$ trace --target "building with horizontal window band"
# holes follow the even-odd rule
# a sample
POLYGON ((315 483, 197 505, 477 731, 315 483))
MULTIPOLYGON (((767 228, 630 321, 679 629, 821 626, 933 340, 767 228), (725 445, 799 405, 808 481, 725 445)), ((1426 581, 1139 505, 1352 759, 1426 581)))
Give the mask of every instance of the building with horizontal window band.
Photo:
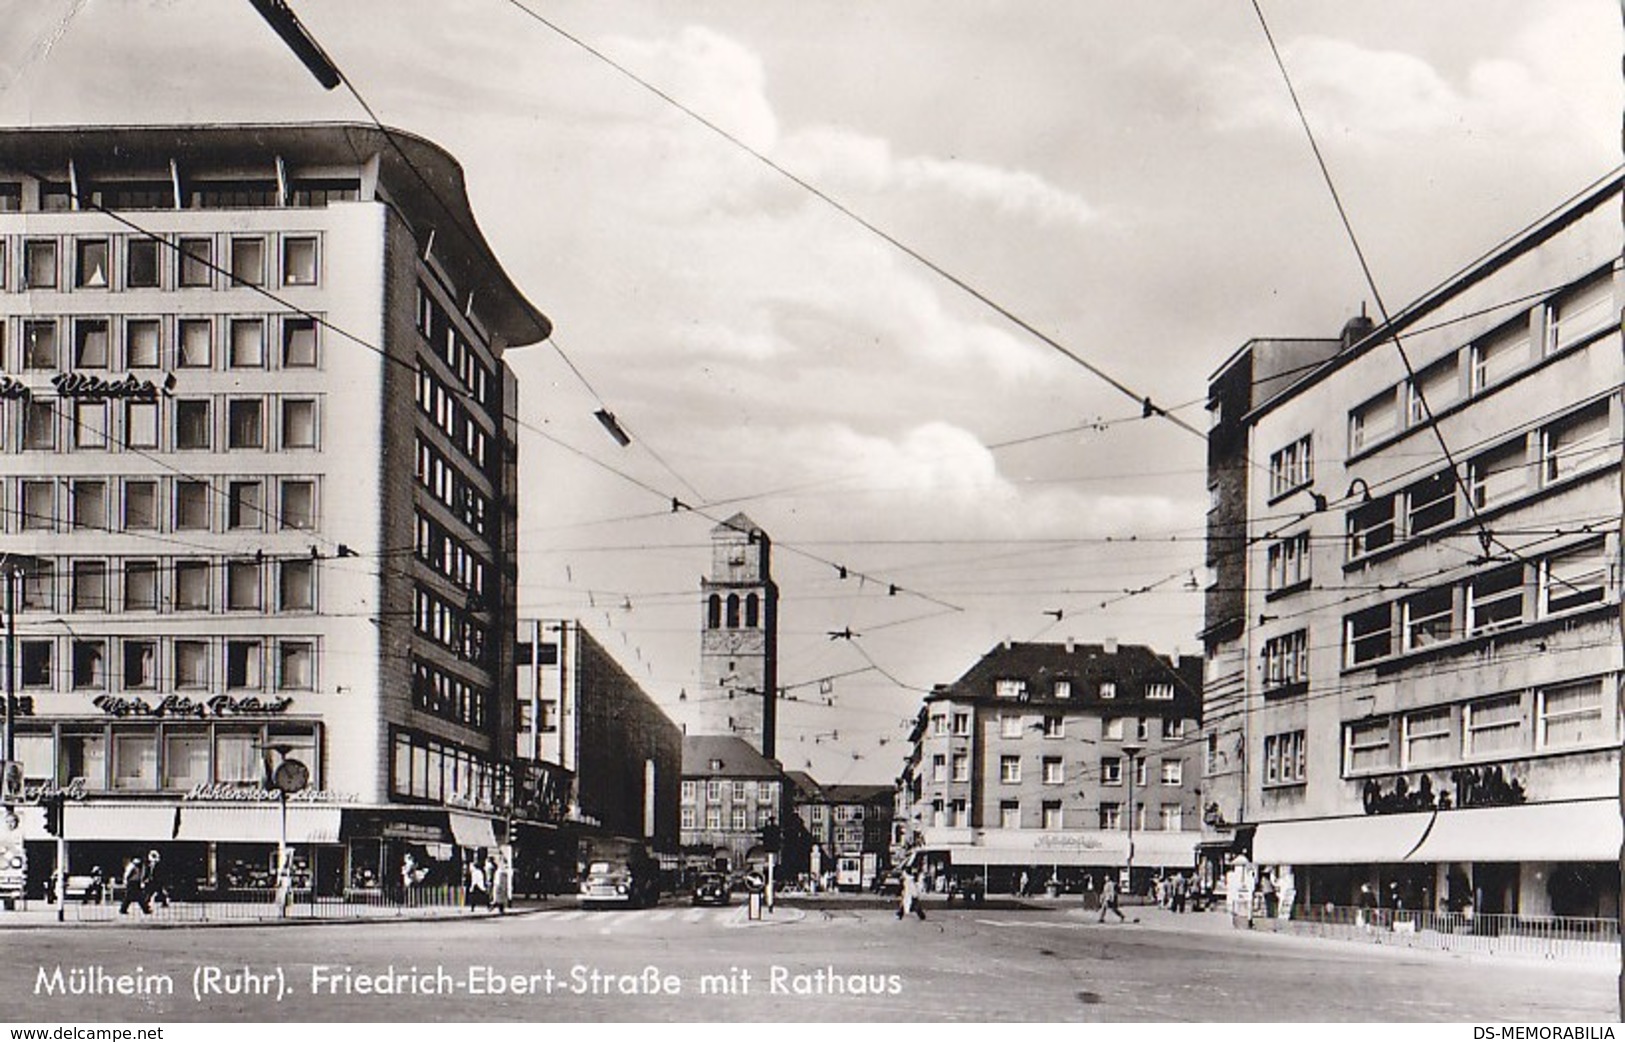
POLYGON ((1211 377, 1205 712, 1206 851, 1216 858, 1243 853, 1280 874, 1286 914, 1352 903, 1367 882, 1389 907, 1483 915, 1617 917, 1620 887, 1621 471, 1621 181, 1616 175, 1514 236, 1381 325, 1364 317, 1350 321, 1341 338, 1251 340, 1211 377))
POLYGON ((1201 833, 1197 760, 1200 744, 1201 660, 1195 656, 1159 655, 1146 645, 1101 642, 1007 642, 994 647, 954 683, 938 685, 925 699, 912 730, 907 762, 898 783, 893 859, 922 869, 931 885, 946 886, 950 874, 972 874, 994 892, 1015 891, 1025 873, 1030 889, 1054 882, 1068 890, 1085 890, 1132 868, 1134 892, 1145 893, 1152 878, 1192 870, 1201 833))
POLYGON ((514 287, 476 228, 456 160, 427 140, 370 126, 79 127, 4 131, 0 165, 0 525, 7 562, 19 569, 14 749, 27 777, 21 816, 37 891, 56 858, 38 802, 62 792, 70 873, 117 872, 124 856, 160 848, 175 891, 213 893, 268 885, 280 829, 276 770, 287 760, 305 766, 309 785, 290 796, 287 839, 296 845, 295 885, 324 895, 383 887, 407 854, 455 882, 459 859, 505 839, 514 798, 516 387, 502 351, 546 338, 550 322, 514 287))

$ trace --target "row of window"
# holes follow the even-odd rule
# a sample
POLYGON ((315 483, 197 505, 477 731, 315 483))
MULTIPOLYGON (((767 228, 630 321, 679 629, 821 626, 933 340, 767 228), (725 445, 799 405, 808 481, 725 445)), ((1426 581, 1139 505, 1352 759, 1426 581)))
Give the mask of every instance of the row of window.
POLYGON ((148 726, 122 724, 62 724, 48 731, 21 724, 14 737, 16 754, 30 786, 50 782, 65 786, 77 780, 90 792, 184 792, 202 784, 265 786, 265 748, 281 746, 297 750, 293 755, 310 768, 312 787, 322 787, 319 729, 315 724, 287 722, 266 725, 185 723, 148 726))
POLYGON ((416 442, 416 476, 418 483, 473 531, 485 535, 490 507, 489 498, 482 493, 460 468, 449 460, 433 446, 419 437, 416 442))
POLYGON ((28 317, 9 324, 0 320, 0 369, 11 372, 37 372, 158 369, 163 370, 211 370, 223 365, 232 370, 277 368, 308 369, 318 366, 318 320, 301 315, 256 315, 252 316, 122 317, 28 317), (18 346, 14 352, 5 349, 13 341, 18 346))
MULTIPOLYGON (((165 236, 127 235, 64 237, 27 237, 20 241, 20 277, 13 287, 20 290, 102 290, 191 288, 222 289, 239 286, 309 287, 318 284, 318 237, 314 234, 286 234, 274 235, 191 235, 165 236)), ((8 286, 8 240, 0 236, 0 289, 8 286)))
MULTIPOLYGON (((726 791, 734 803, 749 802, 759 802, 763 804, 775 804, 779 796, 779 785, 775 782, 761 782, 742 780, 729 782, 714 779, 703 782, 706 802, 718 802, 723 800, 726 791)), ((681 784, 681 800, 686 803, 698 802, 701 782, 691 779, 684 779, 681 784)))
POLYGON ((21 610, 56 613, 149 612, 314 612, 317 605, 316 561, 305 556, 276 560, 255 558, 218 560, 209 558, 113 559, 75 557, 60 564, 49 558, 30 559, 23 568, 21 610), (274 584, 274 605, 267 602, 265 584, 269 568, 274 584))
MULTIPOLYGON (((932 802, 932 824, 936 827, 965 827, 971 825, 967 802, 962 799, 944 801, 939 799, 932 802)), ((1038 824, 1045 831, 1058 831, 1079 825, 1068 825, 1062 801, 1049 800, 1040 802, 1038 824)), ((1097 809, 1096 827, 1103 831, 1120 831, 1126 827, 1122 804, 1115 802, 1101 802, 1097 809)), ((1157 807, 1156 826, 1161 831, 1178 831, 1184 828, 1184 814, 1182 804, 1164 803, 1157 807)), ((1017 831, 1026 827, 1020 801, 1004 800, 999 803, 998 828, 1017 831)), ((1148 832, 1149 808, 1145 803, 1135 803, 1135 830, 1148 832)))
MULTIPOLYGON (((1177 739, 1185 733, 1186 721, 1176 717, 1101 717, 1100 737, 1106 740, 1123 741, 1128 733, 1127 720, 1134 720, 1134 740, 1150 740, 1158 732, 1165 739, 1177 739)), ((1030 732, 1039 734, 1046 739, 1065 739, 1067 732, 1067 717, 1057 714, 1046 714, 1036 717, 1002 712, 998 717, 999 735, 1002 739, 1022 739, 1030 732)), ((950 716, 938 713, 931 716, 931 735, 938 737, 945 736, 968 737, 971 733, 972 713, 956 712, 950 716)))
MULTIPOLYGON (((359 178, 296 177, 283 180, 267 178, 221 178, 89 180, 79 177, 77 197, 71 183, 38 181, 37 209, 43 212, 101 209, 114 210, 227 209, 247 208, 324 207, 331 202, 358 200, 361 186, 359 178)), ((23 183, 16 181, 0 181, 0 212, 21 212, 24 208, 23 183)))
POLYGON ((23 478, 12 483, 13 509, 19 520, 13 530, 48 532, 79 531, 216 531, 311 530, 317 526, 317 481, 309 478, 278 478, 267 476, 207 480, 199 478, 23 478))
MULTIPOLYGON (((1609 403, 1597 401, 1524 435, 1518 435, 1470 459, 1466 464, 1465 485, 1475 511, 1496 507, 1618 460, 1618 443, 1610 439, 1609 403)), ((1459 501, 1457 480, 1449 469, 1429 475, 1399 491, 1371 499, 1351 509, 1347 516, 1347 557, 1352 561, 1401 541, 1432 531, 1466 514, 1459 501)))
POLYGON ((302 451, 319 449, 318 402, 316 398, 273 395, 248 397, 226 396, 111 402, 103 400, 32 398, 17 400, 13 421, 4 425, 15 434, 12 443, 24 451, 101 450, 112 448, 158 451, 302 451))
MULTIPOLYGON (((1102 785, 1121 785, 1124 781, 1124 759, 1117 756, 1102 756, 1099 761, 1099 778, 1102 785)), ((1066 775, 1063 757, 1045 756, 1040 760, 1042 784, 1066 784, 1066 775)), ((1007 784, 1021 783, 1023 777, 1021 756, 1001 755, 999 759, 999 782, 1007 784)), ((1161 759, 1159 767, 1159 779, 1162 784, 1177 786, 1183 784, 1183 759, 1161 759)), ((951 758, 952 782, 970 782, 970 762, 966 754, 956 754, 951 758)), ((932 759, 932 781, 939 783, 949 780, 949 757, 937 753, 932 759)), ((1135 784, 1148 785, 1149 772, 1148 759, 1135 757, 1135 784)))
POLYGON ((1533 314, 1527 312, 1471 344, 1435 362, 1399 386, 1388 389, 1349 412, 1349 455, 1361 452, 1402 431, 1424 425, 1429 412, 1436 413, 1462 399, 1482 393, 1538 361, 1578 345, 1618 325, 1618 311, 1613 302, 1612 272, 1604 272, 1542 304, 1533 314))
POLYGON ((1617 559, 1610 559, 1605 541, 1600 538, 1525 562, 1521 561, 1480 572, 1455 584, 1441 586, 1355 612, 1344 618, 1343 648, 1345 669, 1450 641, 1486 635, 1525 623, 1600 604, 1618 594, 1617 559))
POLYGON ((419 587, 414 590, 414 627, 416 632, 452 652, 464 661, 477 665, 484 665, 489 643, 487 626, 473 617, 477 607, 471 604, 457 605, 428 590, 419 587))
POLYGON ((1619 711, 1612 696, 1612 683, 1600 678, 1499 694, 1465 703, 1432 707, 1392 716, 1349 723, 1344 726, 1344 776, 1375 771, 1439 766, 1486 757, 1509 757, 1528 753, 1606 745, 1620 741, 1619 711))
POLYGON ((713 630, 722 628, 733 629, 739 628, 756 629, 761 626, 761 597, 752 591, 742 599, 736 594, 730 594, 724 599, 720 594, 713 594, 708 597, 706 605, 706 627, 713 630), (741 622, 741 610, 743 606, 743 622, 741 622))
POLYGON ((189 639, 65 637, 18 640, 19 681, 25 689, 93 693, 117 692, 148 694, 159 692, 294 692, 315 690, 316 644, 311 639, 230 638, 222 640, 189 639))
POLYGON ((485 591, 487 566, 482 557, 438 522, 419 513, 416 521, 415 552, 418 559, 471 594, 482 597, 485 591))
POLYGON ((509 763, 454 744, 414 733, 398 731, 393 735, 392 795, 436 803, 493 807, 508 805, 512 796, 512 777, 509 763))
POLYGON ((488 719, 489 692, 485 686, 475 684, 424 661, 413 659, 413 699, 415 707, 438 717, 476 729, 484 729, 488 719))
POLYGON ((475 349, 450 320, 444 309, 437 303, 428 287, 420 283, 418 289, 417 325, 420 332, 436 354, 459 379, 476 401, 487 408, 491 407, 495 384, 491 369, 479 358, 475 349))
POLYGON ((722 831, 726 820, 728 830, 738 832, 758 830, 776 821, 774 809, 770 807, 757 808, 753 815, 747 807, 734 806, 725 820, 722 806, 711 805, 704 807, 703 826, 699 824, 701 820, 700 808, 692 805, 683 805, 680 810, 680 828, 692 830, 702 828, 713 831, 722 831))
POLYGON ((416 385, 416 400, 421 410, 468 458, 482 472, 487 464, 490 436, 463 403, 462 396, 450 388, 426 367, 420 365, 416 385))
MULTIPOLYGON (((1611 271, 1604 271, 1549 299, 1532 313, 1539 316, 1537 351, 1536 321, 1529 312, 1418 372, 1414 378, 1359 405, 1349 413, 1348 434, 1350 455, 1365 450, 1403 429, 1425 424, 1427 411, 1435 411, 1462 399, 1490 390, 1543 359, 1579 345, 1618 326, 1611 271)), ((1305 435, 1271 454, 1269 465, 1269 496, 1275 500, 1312 483, 1314 475, 1312 436, 1305 435)))
MULTIPOLYGON (((1027 700, 1029 696, 1028 682, 1024 679, 1004 678, 995 681, 995 698, 1027 700)), ((1143 696, 1149 700, 1173 700, 1176 691, 1172 683, 1146 683, 1143 696)), ((1073 684, 1072 679, 1060 678, 1052 682, 1051 696, 1057 699, 1068 699, 1072 698, 1073 684)), ((1097 683, 1095 693, 1098 698, 1108 700, 1116 698, 1118 693, 1116 681, 1104 680, 1097 683)))

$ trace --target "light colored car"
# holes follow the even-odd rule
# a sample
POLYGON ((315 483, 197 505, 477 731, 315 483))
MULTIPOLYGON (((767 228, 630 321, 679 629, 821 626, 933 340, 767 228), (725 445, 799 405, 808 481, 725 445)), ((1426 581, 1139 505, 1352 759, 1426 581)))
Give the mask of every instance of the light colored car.
POLYGON ((659 886, 654 862, 622 861, 596 861, 590 863, 579 887, 579 901, 585 907, 627 907, 634 908, 652 906, 658 902, 659 886))

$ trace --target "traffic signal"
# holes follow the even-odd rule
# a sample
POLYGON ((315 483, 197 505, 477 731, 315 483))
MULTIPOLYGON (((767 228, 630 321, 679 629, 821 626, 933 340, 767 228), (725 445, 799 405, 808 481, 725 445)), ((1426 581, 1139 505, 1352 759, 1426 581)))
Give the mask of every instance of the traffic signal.
POLYGON ((778 853, 782 843, 782 836, 780 826, 775 822, 770 821, 762 825, 760 832, 760 841, 764 850, 770 853, 778 853))
POLYGON ((60 795, 46 799, 43 803, 44 819, 44 826, 47 833, 53 836, 61 837, 63 833, 64 798, 60 795))

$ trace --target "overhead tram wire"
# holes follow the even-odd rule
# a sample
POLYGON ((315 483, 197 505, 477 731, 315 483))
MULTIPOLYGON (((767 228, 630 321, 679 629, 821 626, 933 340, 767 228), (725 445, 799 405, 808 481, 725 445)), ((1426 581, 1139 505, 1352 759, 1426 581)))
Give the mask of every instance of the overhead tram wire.
MULTIPOLYGON (((381 119, 350 79, 336 64, 327 59, 327 64, 343 84, 408 169, 447 215, 451 218, 453 228, 470 243, 478 244, 475 233, 464 227, 454 210, 445 202, 432 182, 426 177, 396 140, 395 134, 381 119)), ((515 417, 514 421, 542 437, 587 459, 645 490, 669 500, 673 512, 690 511, 722 525, 727 522, 672 496, 668 496, 646 483, 571 446, 550 434, 515 417)), ((855 573, 859 577, 885 586, 891 595, 905 594, 957 611, 964 609, 917 590, 907 589, 872 575, 855 573)), ((787 543, 777 543, 784 551, 808 558, 833 568, 842 568, 837 562, 826 560, 787 543)), ((311 34, 301 26, 304 36, 320 51, 320 46, 311 34)), ((552 332, 537 322, 537 330, 544 338, 552 332)), ((392 358, 386 352, 365 344, 386 358, 392 358)), ((390 359, 404 365, 408 364, 402 359, 390 359)), ((297 22, 288 10, 287 17, 297 22)))
MULTIPOLYGON (((1416 383, 1416 372, 1383 297, 1311 126, 1263 11, 1259 0, 1250 0, 1271 54, 1283 80, 1318 167, 1382 320, 1382 325, 1374 335, 1381 335, 1392 341, 1424 417, 1424 425, 1433 433, 1472 522, 1478 528, 1486 554, 1492 544, 1499 545, 1512 556, 1528 564, 1514 549, 1495 539, 1480 517, 1466 478, 1438 424, 1436 416, 1421 387, 1416 383)), ((1610 174, 1593 182, 1594 186, 1603 184, 1621 168, 1616 166, 1610 174)))
POLYGON ((811 182, 783 166, 605 53, 518 0, 506 0, 510 5, 620 74, 797 186, 985 306, 1050 349, 1081 367, 1101 381, 1142 407, 1146 417, 1159 416, 1186 432, 1206 441, 1206 432, 1173 414, 1171 409, 1157 405, 1151 397, 1133 389, 1094 363, 1073 351, 977 287, 877 225, 811 182))

